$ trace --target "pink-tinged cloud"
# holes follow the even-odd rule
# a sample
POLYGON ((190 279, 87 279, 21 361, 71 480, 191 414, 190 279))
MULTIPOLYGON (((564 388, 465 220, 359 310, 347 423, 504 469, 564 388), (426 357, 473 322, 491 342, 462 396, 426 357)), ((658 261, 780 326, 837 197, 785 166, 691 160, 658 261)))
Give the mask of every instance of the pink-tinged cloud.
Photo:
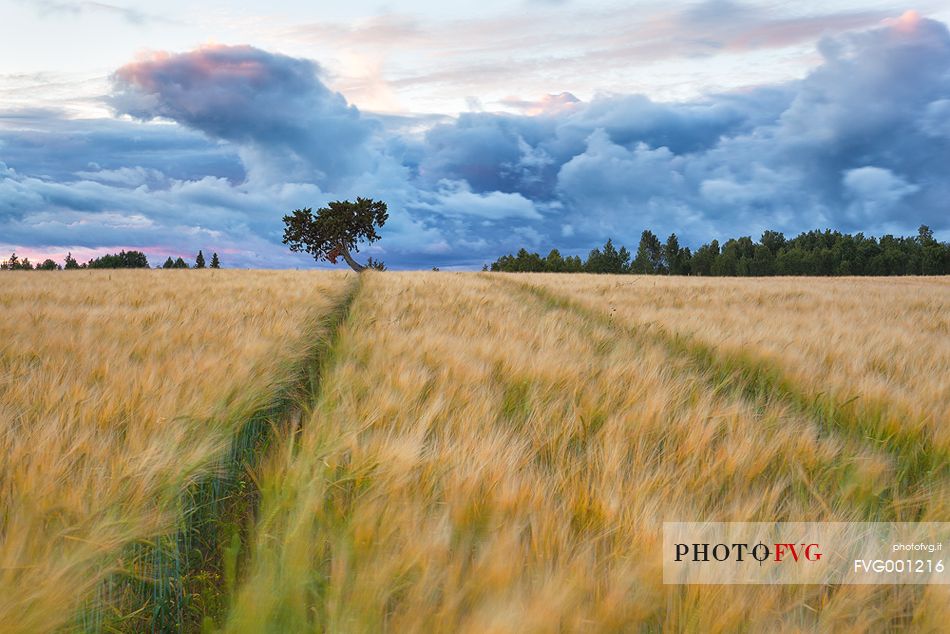
POLYGON ((370 160, 364 146, 374 127, 343 96, 327 88, 318 77, 319 68, 315 62, 266 52, 249 46, 216 46, 203 47, 186 53, 152 53, 117 70, 113 77, 115 92, 110 102, 117 111, 144 120, 164 118, 246 148, 254 155, 281 164, 275 171, 283 177, 289 176, 325 184, 332 184, 365 170, 370 160))
MULTIPOLYGON (((645 4, 634 10, 627 6, 599 9, 521 12, 473 19, 437 22, 392 13, 353 25, 321 22, 296 26, 280 33, 279 37, 340 51, 349 51, 363 59, 377 59, 386 62, 385 79, 395 91, 431 86, 457 93, 472 94, 491 90, 501 82, 538 86, 538 77, 552 79, 566 87, 585 83, 591 72, 619 71, 670 60, 804 45, 826 35, 877 25, 890 14, 884 11, 867 9, 808 16, 784 15, 739 3, 716 1, 689 4, 686 8, 668 3, 645 4)), ((352 77, 348 83, 359 85, 352 77)))
POLYGON ((731 32, 725 31, 723 39, 723 49, 733 51, 743 51, 766 48, 782 48, 813 40, 824 35, 842 32, 872 25, 881 20, 881 12, 867 11, 838 15, 785 19, 745 25, 731 32))
POLYGON ((884 20, 884 24, 888 25, 895 30, 904 33, 912 33, 916 31, 920 25, 922 20, 920 13, 915 10, 908 10, 898 18, 889 18, 884 20))
POLYGON ((529 116, 564 114, 578 109, 581 105, 582 101, 568 91, 557 94, 548 94, 535 101, 524 100, 513 97, 509 97, 500 101, 501 105, 518 110, 529 116))

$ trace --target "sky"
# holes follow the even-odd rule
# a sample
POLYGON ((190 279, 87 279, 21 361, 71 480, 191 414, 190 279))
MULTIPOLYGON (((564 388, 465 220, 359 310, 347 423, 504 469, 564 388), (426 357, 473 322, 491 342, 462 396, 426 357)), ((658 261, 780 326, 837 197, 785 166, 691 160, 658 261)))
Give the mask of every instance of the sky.
POLYGON ((122 249, 143 250, 155 266, 166 258, 218 251, 225 266, 275 268, 315 266, 313 261, 282 246, 282 216, 294 209, 360 196, 386 200, 391 212, 380 241, 359 251, 394 268, 474 269, 518 248, 583 255, 609 238, 634 250, 644 228, 690 245, 772 229, 791 235, 813 229, 910 235, 926 223, 942 241, 950 237, 950 7, 941 1, 910 6, 891 2, 592 2, 548 0, 372 3, 251 2, 0 0, 0 253, 60 260, 70 251, 80 260, 122 249))

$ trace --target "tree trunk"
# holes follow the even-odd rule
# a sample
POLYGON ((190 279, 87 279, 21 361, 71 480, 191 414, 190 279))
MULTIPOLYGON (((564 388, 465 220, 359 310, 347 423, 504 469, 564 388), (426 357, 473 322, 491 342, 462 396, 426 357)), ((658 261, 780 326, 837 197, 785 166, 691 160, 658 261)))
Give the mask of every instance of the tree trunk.
POLYGON ((341 255, 349 266, 355 271, 359 273, 365 270, 365 266, 361 265, 353 259, 347 250, 341 242, 338 247, 341 255))

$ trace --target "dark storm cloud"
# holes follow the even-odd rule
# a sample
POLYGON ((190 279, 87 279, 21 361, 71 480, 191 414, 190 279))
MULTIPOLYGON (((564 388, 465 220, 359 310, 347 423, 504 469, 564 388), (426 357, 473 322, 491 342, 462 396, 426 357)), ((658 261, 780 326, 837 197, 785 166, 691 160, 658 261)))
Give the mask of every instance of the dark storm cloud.
POLYGON ((421 157, 418 167, 420 181, 430 186, 442 180, 463 180, 476 192, 519 192, 544 198, 549 192, 556 168, 556 161, 547 154, 556 141, 556 119, 544 116, 511 116, 483 113, 464 113, 454 122, 436 126, 427 132, 418 153, 421 157))
POLYGON ((803 81, 683 104, 657 104, 641 96, 604 97, 567 111, 523 117, 479 113, 432 131, 424 165, 427 178, 465 178, 478 190, 516 191, 562 202, 563 210, 542 229, 552 243, 571 243, 556 233, 567 225, 578 248, 610 234, 631 244, 644 227, 684 234, 693 241, 740 232, 756 233, 768 227, 792 231, 829 226, 847 230, 913 232, 917 224, 927 223, 947 235, 950 225, 945 203, 950 185, 945 166, 950 164, 950 139, 943 116, 950 111, 950 37, 944 25, 909 13, 880 29, 822 41, 823 63, 803 81), (517 180, 511 167, 523 160, 540 167, 540 180, 517 180))
POLYGON ((175 125, 146 126, 130 121, 107 119, 70 119, 61 111, 45 109, 0 112, 0 160, 18 171, 57 180, 68 180, 78 171, 115 170, 132 167, 155 169, 174 179, 188 179, 196 175, 224 177, 240 183, 245 177, 245 170, 234 147, 209 142, 204 135, 175 125))
POLYGON ((773 122, 792 100, 792 91, 785 89, 764 89, 748 95, 725 95, 703 102, 680 104, 655 103, 643 95, 600 97, 587 104, 561 99, 551 99, 537 104, 557 104, 552 107, 532 105, 533 115, 504 115, 488 113, 465 113, 455 121, 435 126, 425 136, 423 150, 417 150, 419 174, 429 184, 444 179, 465 180, 477 192, 518 192, 540 199, 556 196, 559 170, 574 158, 584 154, 592 135, 600 131, 610 143, 631 150, 642 144, 652 148, 666 148, 677 156, 712 150, 724 138, 748 132, 765 122, 773 122))
POLYGON ((332 199, 366 195, 386 199, 392 209, 382 242, 363 252, 397 266, 476 266, 518 246, 581 253, 611 237, 634 248, 641 229, 679 233, 688 243, 772 228, 789 232, 828 227, 851 231, 913 233, 919 223, 929 224, 943 240, 950 238, 950 177, 950 36, 945 25, 908 14, 879 28, 821 41, 822 63, 802 81, 706 97, 689 103, 661 104, 640 95, 603 95, 585 103, 566 93, 534 101, 512 100, 508 105, 524 114, 472 112, 453 119, 374 116, 360 113, 320 82, 315 64, 245 47, 216 48, 156 57, 119 69, 113 102, 120 111, 142 119, 168 119, 178 124, 145 124, 132 121, 73 121, 51 111, 21 112, 0 120, 0 245, 138 245, 152 250, 214 248, 231 253, 234 264, 307 265, 307 259, 288 254, 280 244, 280 214, 299 206, 319 206, 332 199))

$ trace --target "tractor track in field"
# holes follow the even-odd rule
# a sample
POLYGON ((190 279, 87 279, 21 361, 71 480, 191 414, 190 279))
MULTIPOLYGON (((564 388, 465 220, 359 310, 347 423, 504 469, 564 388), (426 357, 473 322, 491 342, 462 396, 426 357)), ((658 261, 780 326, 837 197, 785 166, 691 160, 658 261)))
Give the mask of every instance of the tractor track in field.
POLYGON ((129 574, 107 580, 107 596, 124 598, 123 604, 132 604, 133 612, 104 619, 99 616, 80 615, 78 629, 86 631, 153 632, 196 632, 217 628, 227 616, 231 595, 245 567, 261 496, 252 473, 267 454, 274 434, 282 427, 290 427, 289 432, 295 434, 304 414, 317 400, 328 359, 335 345, 341 325, 345 322, 362 287, 361 276, 357 275, 342 292, 336 305, 329 311, 315 315, 306 323, 304 340, 309 348, 294 372, 292 381, 279 387, 269 405, 248 420, 233 436, 229 450, 210 473, 189 486, 182 496, 180 523, 176 533, 161 536, 142 544, 134 544, 127 559, 141 563, 150 574, 144 579, 129 574))
POLYGON ((793 412, 811 421, 822 434, 835 434, 890 456, 897 466, 896 481, 879 495, 874 509, 864 509, 879 521, 912 521, 920 518, 929 495, 924 489, 929 483, 945 481, 950 477, 950 456, 927 439, 908 433, 885 434, 876 421, 864 418, 851 402, 840 403, 828 394, 811 394, 795 385, 779 368, 749 352, 733 354, 718 350, 688 334, 671 332, 655 324, 625 324, 616 320, 607 312, 586 306, 580 301, 532 283, 491 274, 490 278, 530 297, 552 309, 566 310, 604 326, 621 335, 638 341, 660 344, 670 356, 687 362, 698 380, 704 381, 715 393, 736 395, 754 408, 778 401, 793 412), (893 507, 900 500, 901 509, 893 507))

